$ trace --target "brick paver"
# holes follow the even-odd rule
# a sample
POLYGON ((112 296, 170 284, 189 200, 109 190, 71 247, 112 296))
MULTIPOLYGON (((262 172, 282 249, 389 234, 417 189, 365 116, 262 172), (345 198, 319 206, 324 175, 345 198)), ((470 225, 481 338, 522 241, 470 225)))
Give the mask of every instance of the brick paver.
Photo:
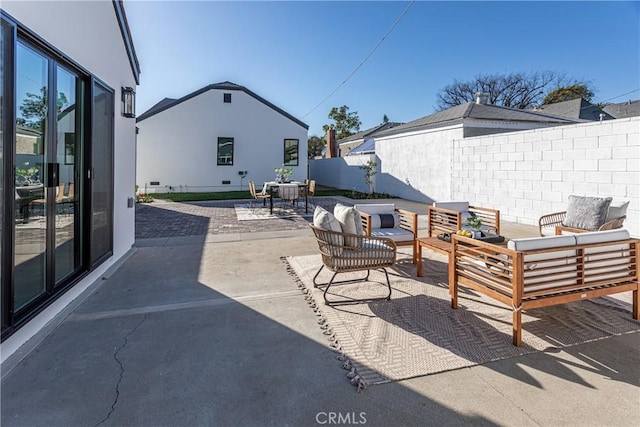
MULTIPOLYGON (((276 231, 305 229, 311 221, 311 217, 297 217, 277 219, 242 221, 238 221, 233 204, 249 202, 245 201, 231 201, 175 202, 156 201, 148 204, 136 204, 135 239, 174 237, 229 233, 247 233, 265 231, 276 231)), ((315 197, 315 205, 320 205, 331 211, 338 201, 330 197, 315 197)))

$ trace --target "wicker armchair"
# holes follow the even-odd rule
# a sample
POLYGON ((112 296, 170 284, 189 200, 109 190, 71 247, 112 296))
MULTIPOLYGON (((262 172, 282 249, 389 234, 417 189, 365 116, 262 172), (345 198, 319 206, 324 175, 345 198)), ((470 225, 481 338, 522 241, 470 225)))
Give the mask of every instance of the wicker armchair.
POLYGON ((262 193, 257 193, 256 189, 255 184, 253 181, 249 180, 248 182, 249 188, 250 193, 253 199, 252 201, 251 199, 251 204, 253 207, 253 202, 261 199, 263 202, 263 206, 266 206, 266 199, 268 199, 271 197, 270 194, 261 192, 262 193))
POLYGON ((310 225, 316 239, 322 258, 323 264, 313 278, 314 287, 326 286, 324 290, 324 300, 327 305, 352 304, 358 302, 381 300, 391 300, 391 288, 388 274, 386 268, 394 265, 396 258, 396 245, 393 240, 386 238, 358 235, 332 231, 310 225), (368 281, 369 273, 373 269, 381 269, 385 274, 388 291, 387 295, 383 297, 356 299, 352 298, 346 298, 339 300, 329 300, 327 296, 330 286, 339 283, 356 283, 362 281, 368 281), (348 280, 336 282, 335 278, 338 273, 353 272, 366 270, 367 274, 364 279, 348 280), (318 283, 317 278, 325 267, 333 273, 331 279, 325 283, 318 283), (345 246, 345 241, 349 242, 349 246, 345 246))
MULTIPOLYGON (((569 227, 563 225, 563 222, 566 216, 567 211, 560 212, 557 212, 544 215, 539 218, 539 232, 540 236, 545 236, 553 234, 558 235, 562 234, 565 231, 573 233, 577 233, 589 231, 587 230, 569 227), (552 234, 548 232, 552 230, 552 234), (545 234, 545 228, 547 231, 545 234)), ((597 231, 602 231, 622 228, 626 216, 623 216, 604 223, 597 231)))

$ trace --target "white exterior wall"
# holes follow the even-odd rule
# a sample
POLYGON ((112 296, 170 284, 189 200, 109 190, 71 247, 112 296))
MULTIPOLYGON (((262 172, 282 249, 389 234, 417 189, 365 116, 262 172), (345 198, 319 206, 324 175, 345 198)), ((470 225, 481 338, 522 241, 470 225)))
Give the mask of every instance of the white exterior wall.
POLYGON ((226 191, 247 189, 247 181, 252 180, 258 184, 275 178, 275 168, 281 166, 284 160, 284 139, 299 139, 299 166, 293 166, 292 179, 303 180, 307 178, 307 129, 301 126, 243 91, 234 90, 212 89, 139 122, 137 170, 137 182, 141 191, 156 192, 168 192, 171 185, 174 191, 226 191), (232 166, 217 166, 217 143, 218 137, 234 137, 234 157, 232 166), (223 93, 232 93, 232 103, 223 103, 223 93), (241 181, 238 171, 248 171, 246 178, 241 181), (154 187, 150 186, 151 181, 159 181, 161 185, 154 187), (231 185, 222 185, 223 180, 231 181, 231 185))
MULTIPOLYGON (((640 236, 640 117, 585 123, 467 138, 463 138, 462 127, 444 128, 376 139, 376 160, 380 169, 376 179, 376 190, 411 200, 428 203, 446 200, 467 200, 476 205, 499 209, 503 220, 527 224, 537 224, 538 218, 544 214, 566 210, 569 194, 611 196, 616 200, 630 200, 625 226, 633 236, 640 236)), ((351 188, 343 177, 347 165, 333 159, 313 160, 310 176, 320 184, 345 189, 351 188)))
POLYGON ((127 208, 127 199, 134 196, 135 174, 135 119, 121 117, 120 90, 122 86, 136 87, 135 79, 131 68, 113 6, 111 1, 54 2, 2 1, 2 9, 18 21, 82 67, 99 78, 114 90, 114 169, 114 255, 53 303, 46 309, 2 343, 2 362, 23 343, 41 329, 60 311, 102 275, 131 249, 134 241, 134 209, 127 208))
MULTIPOLYGON (((365 171, 359 167, 371 160, 380 163, 375 154, 362 154, 349 156, 323 159, 309 160, 310 166, 310 177, 325 186, 341 189, 369 193, 369 187, 365 182, 365 171)), ((377 181, 379 174, 379 167, 377 167, 378 173, 372 177, 375 191, 377 191, 377 181)))
POLYGON ((376 191, 395 195, 407 199, 429 203, 434 201, 451 200, 451 151, 452 141, 462 138, 463 134, 462 124, 449 127, 427 130, 391 136, 383 138, 376 138, 376 153, 379 159, 380 174, 377 178, 377 184, 376 191))
POLYGON ((640 117, 587 123, 457 140, 453 146, 453 199, 469 200, 477 204, 499 209, 504 220, 528 224, 537 224, 538 218, 543 214, 566 210, 569 194, 611 196, 616 200, 630 200, 625 226, 633 236, 640 236, 640 117))

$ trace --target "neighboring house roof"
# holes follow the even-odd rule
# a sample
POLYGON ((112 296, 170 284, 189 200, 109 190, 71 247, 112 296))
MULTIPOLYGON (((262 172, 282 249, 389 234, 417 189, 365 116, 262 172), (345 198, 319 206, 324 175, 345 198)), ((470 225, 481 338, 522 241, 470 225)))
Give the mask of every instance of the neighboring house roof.
POLYGON ((308 130, 308 125, 281 109, 243 86, 238 85, 229 81, 213 84, 204 87, 178 99, 165 98, 161 101, 139 116, 135 122, 139 122, 188 100, 204 93, 210 90, 217 90, 240 91, 244 92, 255 99, 303 127, 308 130))
POLYGON ((624 118, 640 116, 640 100, 636 100, 632 101, 631 100, 621 103, 614 103, 606 105, 603 109, 604 111, 612 116, 617 119, 624 118))
POLYGON ((486 104, 479 104, 475 102, 468 102, 395 127, 391 129, 380 132, 377 136, 385 136, 425 129, 443 127, 463 123, 464 119, 470 119, 513 122, 523 122, 557 124, 569 124, 578 122, 583 120, 565 118, 541 112, 536 112, 486 104))
POLYGON ((140 67, 133 43, 131 33, 126 16, 124 5, 122 0, 113 0, 113 4, 118 23, 120 28, 123 40, 133 74, 137 85, 141 84, 140 83, 139 77, 140 73, 140 67))
POLYGON ((531 110, 529 111, 539 112, 541 111, 546 113, 564 117, 594 121, 601 120, 600 114, 603 114, 602 120, 609 120, 615 118, 583 98, 578 98, 570 100, 564 101, 551 104, 543 105, 537 109, 531 110))
POLYGON ((348 154, 349 155, 363 154, 370 153, 375 153, 375 139, 373 138, 369 138, 371 139, 366 139, 363 143, 352 149, 348 154))
POLYGON ((360 139, 363 139, 367 137, 372 136, 379 132, 389 129, 402 124, 397 122, 389 122, 387 123, 383 123, 377 126, 356 133, 348 137, 340 139, 335 143, 340 144, 356 141, 360 139))

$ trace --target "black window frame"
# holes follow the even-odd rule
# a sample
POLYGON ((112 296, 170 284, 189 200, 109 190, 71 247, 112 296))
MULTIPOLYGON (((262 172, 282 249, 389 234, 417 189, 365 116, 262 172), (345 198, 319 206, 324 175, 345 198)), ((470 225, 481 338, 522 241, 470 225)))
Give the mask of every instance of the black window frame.
POLYGON ((232 102, 232 98, 231 93, 223 93, 223 102, 226 103, 230 103, 232 102))
POLYGON ((300 148, 299 143, 299 139, 291 138, 285 138, 283 146, 283 166, 299 166, 300 151, 299 150, 300 148), (292 159, 287 159, 288 155, 288 149, 287 144, 289 142, 295 142, 295 150, 296 154, 295 157, 295 161, 291 160, 292 159))
POLYGON ((235 141, 233 137, 218 137, 217 142, 217 166, 233 166, 234 162, 234 151, 235 141), (221 163, 221 159, 220 150, 222 144, 228 143, 229 141, 231 144, 231 159, 229 163, 224 163, 226 162, 221 163))

